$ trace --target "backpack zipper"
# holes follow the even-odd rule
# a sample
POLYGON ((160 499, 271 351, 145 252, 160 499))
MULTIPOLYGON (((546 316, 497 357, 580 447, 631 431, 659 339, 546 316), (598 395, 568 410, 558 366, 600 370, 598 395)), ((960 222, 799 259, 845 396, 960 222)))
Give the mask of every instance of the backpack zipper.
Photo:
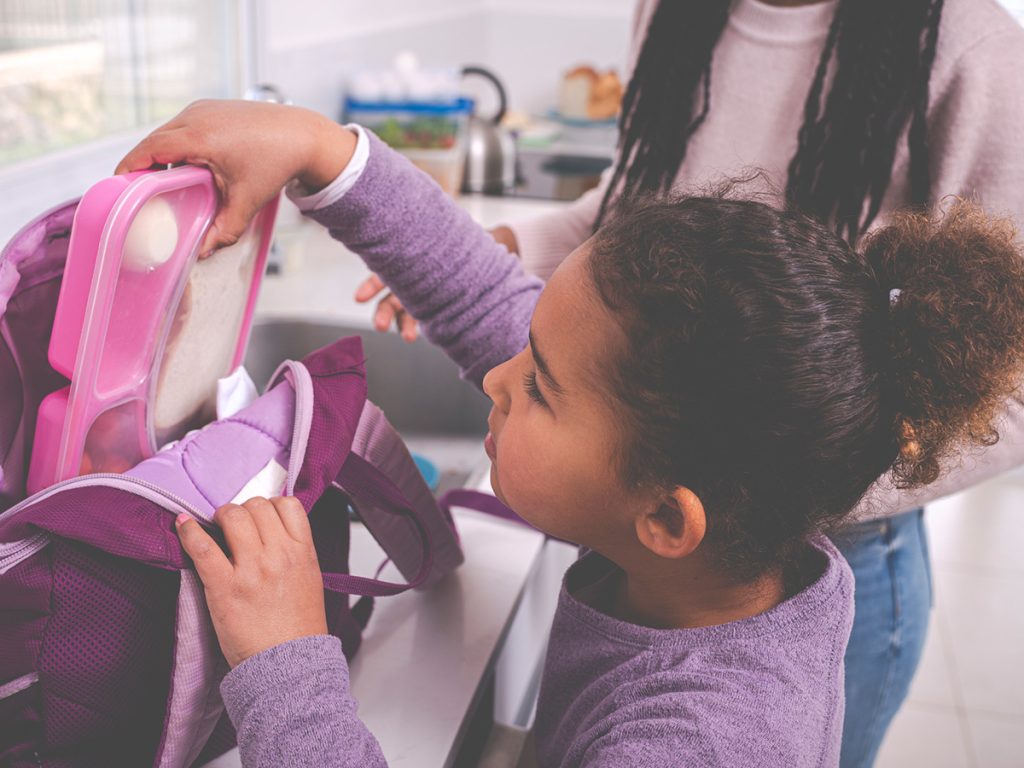
POLYGON ((16 565, 44 548, 48 542, 48 535, 44 532, 39 532, 26 539, 8 543, 0 543, 0 575, 5 573, 16 565))
MULTIPOLYGON (((172 512, 186 512, 206 527, 212 527, 213 522, 187 501, 150 482, 131 476, 113 473, 97 473, 68 479, 57 483, 30 497, 0 514, 0 519, 19 512, 31 505, 76 486, 88 487, 98 485, 117 488, 147 499, 172 512), (140 493, 138 489, 144 489, 146 493, 140 493)), ((25 539, 13 542, 0 543, 0 575, 44 548, 49 543, 49 534, 41 531, 25 539)))

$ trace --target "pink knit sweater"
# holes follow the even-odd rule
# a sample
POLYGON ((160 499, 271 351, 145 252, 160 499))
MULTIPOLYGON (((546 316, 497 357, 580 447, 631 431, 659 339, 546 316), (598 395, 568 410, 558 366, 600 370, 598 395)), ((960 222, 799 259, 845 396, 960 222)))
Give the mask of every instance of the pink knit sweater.
MULTIPOLYGON (((952 195, 975 199, 992 214, 1009 215, 1024 225, 1024 30, 995 0, 949 0, 945 1, 932 77, 928 124, 933 201, 952 195)), ((755 167, 766 171, 775 189, 784 189, 788 163, 796 151, 804 104, 837 2, 832 0, 796 7, 775 7, 756 0, 737 0, 714 53, 709 116, 692 138, 676 181, 676 190, 696 190, 755 167)), ((1024 462, 1024 401, 1015 401, 1000 429, 1001 441, 994 447, 959 460, 939 482, 915 492, 898 491, 886 477, 875 484, 856 511, 857 517, 888 516, 945 496, 1024 462)), ((571 251, 589 237, 609 174, 601 185, 561 211, 512 224, 526 270, 546 279, 571 251)), ((908 152, 905 138, 897 147, 892 178, 877 225, 908 200, 908 152)), ((658 0, 638 0, 629 65, 633 66, 658 0)))

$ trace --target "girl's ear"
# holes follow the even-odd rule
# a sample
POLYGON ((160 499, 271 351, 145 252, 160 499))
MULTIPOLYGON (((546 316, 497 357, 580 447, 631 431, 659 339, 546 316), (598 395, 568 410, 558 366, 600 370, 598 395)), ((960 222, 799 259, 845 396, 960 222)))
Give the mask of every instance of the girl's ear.
POLYGON ((706 518, 703 504, 697 496, 687 488, 680 486, 661 498, 656 509, 637 518, 635 525, 637 536, 640 542, 657 556, 674 559, 688 556, 697 548, 704 538, 706 530, 706 518))

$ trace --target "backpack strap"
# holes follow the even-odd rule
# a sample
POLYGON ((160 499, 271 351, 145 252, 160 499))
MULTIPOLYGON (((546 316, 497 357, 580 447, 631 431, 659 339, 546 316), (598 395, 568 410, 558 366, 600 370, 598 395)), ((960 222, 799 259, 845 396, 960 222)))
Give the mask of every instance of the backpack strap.
POLYGON ((423 583, 430 574, 433 563, 430 535, 419 514, 390 479, 370 463, 356 454, 350 453, 336 479, 335 484, 349 497, 356 508, 369 506, 395 514, 406 516, 413 522, 420 538, 422 555, 418 572, 405 584, 342 573, 323 572, 324 589, 334 592, 375 597, 395 595, 416 587, 423 583))
POLYGON ((521 517, 493 495, 486 493, 465 488, 448 490, 439 500, 439 504, 447 513, 454 507, 465 508, 524 525, 533 527, 521 517))
MULTIPOLYGON (((463 562, 464 557, 453 521, 440 507, 401 436, 394 428, 380 409, 368 400, 363 409, 350 450, 378 469, 401 491, 403 497, 419 514, 420 520, 429 533, 433 563, 431 573, 420 588, 429 587, 463 562)), ((398 516, 386 509, 363 505, 359 510, 359 518, 406 580, 413 578, 419 570, 422 560, 422 538, 409 515, 398 516)))
MULTIPOLYGON (((539 530, 491 494, 464 488, 450 490, 441 496, 438 503, 445 512, 450 514, 453 507, 465 508, 519 524, 535 530, 539 530)), ((546 538, 577 546, 576 544, 540 531, 546 538)))

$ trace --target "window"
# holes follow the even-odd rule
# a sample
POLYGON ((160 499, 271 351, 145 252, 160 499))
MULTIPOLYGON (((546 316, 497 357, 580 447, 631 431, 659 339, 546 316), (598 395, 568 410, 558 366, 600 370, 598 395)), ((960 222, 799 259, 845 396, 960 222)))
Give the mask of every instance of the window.
POLYGON ((1017 20, 1024 23, 1024 0, 999 0, 1017 20))
POLYGON ((243 2, 237 0, 0 0, 0 167, 125 132, 151 126, 171 116, 191 100, 204 96, 221 97, 239 94, 242 74, 238 18, 243 2))

